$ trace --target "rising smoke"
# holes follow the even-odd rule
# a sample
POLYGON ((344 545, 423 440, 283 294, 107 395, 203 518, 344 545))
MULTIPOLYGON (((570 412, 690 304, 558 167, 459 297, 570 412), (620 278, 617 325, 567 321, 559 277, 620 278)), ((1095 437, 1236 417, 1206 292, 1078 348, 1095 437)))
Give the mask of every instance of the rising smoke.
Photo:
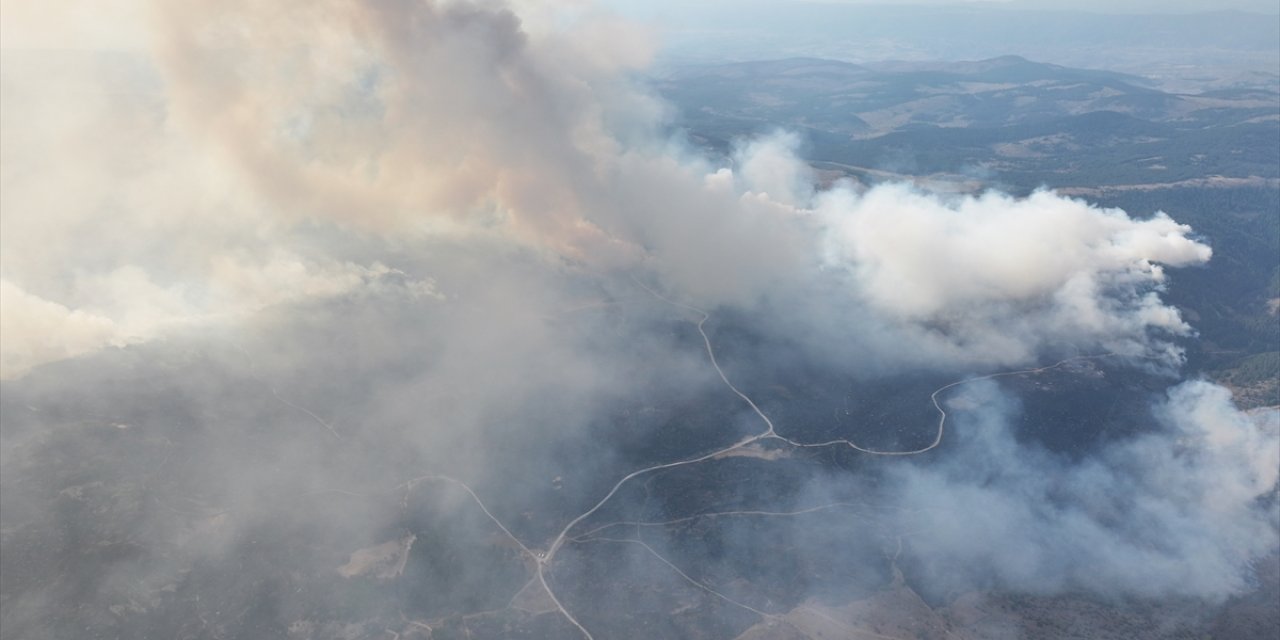
MULTIPOLYGON (((7 577, 5 621, 28 633, 59 599, 72 598, 152 616, 195 575, 230 592, 278 592, 292 580, 252 570, 234 577, 201 569, 260 554, 304 577, 354 565, 318 550, 365 548, 404 538, 409 507, 437 516, 439 540, 482 525, 465 493, 407 482, 428 472, 462 477, 530 545, 542 544, 643 457, 676 460, 758 431, 753 419, 724 389, 691 331, 690 312, 657 299, 638 283, 684 304, 737 319, 778 358, 861 379, 903 374, 955 377, 1097 353, 1170 374, 1192 329, 1160 296, 1168 269, 1203 264, 1211 250, 1163 213, 1142 217, 1041 191, 1027 197, 938 195, 903 185, 817 188, 789 133, 741 142, 726 167, 698 153, 670 129, 667 108, 636 80, 652 55, 646 35, 591 8, 528 2, 161 2, 120 12, 148 26, 96 24, 91 32, 112 50, 73 50, 84 28, 5 0, 5 23, 27 48, 3 55, 0 270, 6 523, 57 523, 67 512, 113 503, 120 518, 101 525, 134 545, 122 557, 85 559, 79 587, 7 577), (101 446, 92 468, 135 494, 40 471, 49 461, 88 455, 101 446), (305 551, 255 547, 257 539, 305 538, 305 551)), ((1013 437, 1016 402, 993 385, 969 387, 948 455, 886 470, 882 499, 907 513, 894 527, 924 531, 910 546, 922 573, 944 589, 1092 590, 1103 594, 1224 596, 1240 589, 1249 560, 1275 542, 1275 514, 1257 502, 1275 487, 1276 442, 1233 408, 1224 389, 1194 381, 1175 387, 1156 405, 1153 432, 1122 440, 1083 461, 1062 459, 1013 437)), ((480 594, 522 568, 515 562, 450 568, 480 594)), ((801 495, 851 492, 864 475, 807 474, 801 495)), ((42 560, 52 562, 95 532, 74 532, 42 560)), ((282 595, 277 618, 315 616, 282 595)), ((751 375, 768 385, 767 360, 751 375)))

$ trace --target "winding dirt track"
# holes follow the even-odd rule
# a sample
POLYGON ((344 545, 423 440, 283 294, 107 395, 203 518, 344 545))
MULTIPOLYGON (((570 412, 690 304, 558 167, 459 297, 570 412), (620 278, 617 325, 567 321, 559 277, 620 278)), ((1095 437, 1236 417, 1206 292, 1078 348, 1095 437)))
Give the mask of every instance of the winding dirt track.
MULTIPOLYGON (((545 553, 537 553, 537 577, 563 615, 589 640, 595 640, 592 635, 560 602, 546 580, 545 573, 575 527, 607 504, 627 482, 637 477, 657 471, 695 464, 720 456, 766 439, 776 439, 798 448, 812 448, 843 445, 870 455, 893 456, 906 456, 922 454, 939 446, 944 436, 947 414, 939 402, 939 395, 949 390, 969 383, 1001 377, 1039 373, 1060 367, 1070 362, 1107 357, 1113 354, 1080 356, 1063 360, 1048 366, 1003 372, 962 379, 940 387, 931 394, 930 399, 939 416, 936 435, 932 442, 919 449, 903 451, 885 451, 865 448, 846 438, 818 443, 802 443, 778 434, 772 421, 749 396, 735 386, 720 366, 712 343, 705 329, 705 324, 711 315, 707 311, 669 299, 636 280, 636 284, 657 298, 671 305, 698 314, 697 330, 702 338, 710 362, 725 386, 746 403, 765 425, 765 429, 760 433, 713 452, 693 458, 655 465, 634 471, 624 476, 593 506, 570 521, 553 540, 545 553)), ((610 539, 616 542, 631 542, 640 544, 686 579, 705 589, 710 589, 693 579, 641 541, 610 539)), ((767 617, 774 615, 752 609, 712 591, 715 595, 767 617)), ((797 515, 815 510, 811 509, 790 515, 797 515)))
MULTIPOLYGON (((557 610, 588 640, 594 640, 594 636, 561 602, 546 577, 558 553, 567 542, 608 542, 640 545, 684 579, 701 589, 734 605, 753 612, 767 619, 777 619, 779 615, 759 610, 732 599, 693 578, 641 540, 592 536, 615 525, 664 526, 700 518, 738 516, 796 516, 831 508, 864 506, 850 503, 835 503, 789 512, 754 511, 749 510, 706 513, 664 522, 615 522, 596 527, 578 536, 569 536, 577 526, 601 509, 632 479, 655 472, 704 462, 768 439, 774 439, 798 448, 814 448, 843 445, 869 455, 892 456, 908 456, 922 454, 939 446, 943 438, 948 415, 939 401, 940 394, 969 383, 1002 377, 1039 373, 1057 368, 1071 362, 1109 357, 1116 354, 1087 355, 1069 358, 1047 366, 995 373, 958 380, 936 389, 929 397, 939 416, 935 438, 926 446, 915 450, 891 451, 869 449, 845 438, 815 443, 803 443, 778 434, 772 421, 749 396, 736 387, 721 368, 705 326, 710 316, 707 311, 669 299, 637 281, 638 285, 663 302, 699 315, 696 327, 701 336, 710 362, 725 386, 747 404, 763 423, 764 430, 718 450, 695 457, 651 466, 633 471, 619 479, 602 498, 591 507, 569 521, 553 539, 545 552, 533 550, 512 533, 487 507, 475 491, 461 480, 438 474, 425 474, 402 483, 395 488, 405 490, 404 502, 417 484, 428 481, 439 481, 458 487, 465 491, 491 521, 535 564, 536 572, 529 582, 538 581, 557 610)), ((332 427, 304 408, 280 398, 272 389, 273 395, 290 406, 302 411, 327 428, 336 437, 341 438, 332 427)))

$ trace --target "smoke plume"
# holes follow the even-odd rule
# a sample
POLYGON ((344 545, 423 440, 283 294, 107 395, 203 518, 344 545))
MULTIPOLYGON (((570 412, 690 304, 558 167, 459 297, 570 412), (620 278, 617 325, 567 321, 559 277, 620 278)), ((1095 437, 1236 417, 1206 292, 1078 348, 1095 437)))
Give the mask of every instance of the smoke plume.
MULTIPOLYGON (((62 602, 84 602, 95 623, 193 631, 201 616, 226 631, 259 614, 295 635, 337 636, 303 600, 394 618, 392 600, 427 616, 520 603, 528 610, 556 611, 539 593, 531 555, 631 470, 728 446, 763 427, 724 383, 736 378, 748 395, 774 392, 802 374, 869 382, 907 375, 932 382, 1106 353, 1119 371, 1175 372, 1194 329, 1160 297, 1173 269, 1204 264, 1212 251, 1166 214, 1105 209, 1042 189, 1029 196, 936 194, 903 185, 818 187, 788 132, 741 141, 727 160, 710 159, 678 135, 666 107, 640 80, 653 52, 647 34, 585 4, 454 0, 126 2, 96 21, 5 0, 0 161, 0 254, 6 549, 43 548, 32 567, 78 557, 78 582, 46 580, 22 563, 6 569, 5 629, 32 638, 62 602), (394 555, 449 546, 460 563, 425 568, 394 555), (186 616, 171 613, 188 594, 208 587, 226 595, 186 616), (369 602, 351 603, 340 590, 367 577, 369 602), (356 559, 378 556, 396 570, 360 572, 356 559), (260 604, 248 618, 217 617, 260 604), (477 495, 507 534, 476 508, 477 495), (116 545, 82 546, 99 535, 116 545), (42 529, 60 536, 35 546, 42 529)), ((941 455, 888 468, 808 469, 774 497, 845 494, 879 476, 871 499, 902 510, 884 526, 917 531, 906 546, 918 571, 943 590, 977 587, 1221 598, 1242 588, 1244 567, 1274 541, 1275 436, 1236 412, 1223 388, 1193 381, 1170 388, 1145 431, 1074 460, 1014 437, 1017 401, 991 383, 967 386, 944 406, 964 405, 941 455)), ((592 555, 571 544, 546 578, 567 609, 593 616, 592 555)), ((600 521, 659 501, 641 477, 600 509, 600 521)), ((636 550, 633 578, 662 577, 711 599, 636 550)), ((767 465, 771 453, 754 451, 716 464, 767 465)), ((841 557, 853 568, 882 555, 864 548, 841 557)), ((833 544, 839 527, 803 538, 833 544)), ((651 537, 657 554, 679 545, 651 537)))

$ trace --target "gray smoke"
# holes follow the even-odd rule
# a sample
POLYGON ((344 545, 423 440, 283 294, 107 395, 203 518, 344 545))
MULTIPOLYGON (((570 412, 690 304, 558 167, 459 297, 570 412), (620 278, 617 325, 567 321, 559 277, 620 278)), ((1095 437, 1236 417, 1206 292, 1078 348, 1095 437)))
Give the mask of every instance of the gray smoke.
POLYGON ((992 385, 972 387, 953 402, 982 408, 962 411, 957 421, 957 452, 936 465, 906 465, 892 471, 894 497, 920 509, 903 520, 901 529, 912 531, 911 545, 931 583, 941 591, 977 583, 1042 594, 1073 590, 1113 595, 1221 597, 1245 589, 1249 563, 1274 545, 1277 510, 1274 496, 1280 460, 1280 433, 1235 409, 1226 388, 1195 380, 1172 387, 1153 410, 1160 426, 1155 431, 1120 440, 1080 462, 1016 440, 1010 423, 1018 412, 1017 402, 992 385))
MULTIPOLYGON (((901 376, 943 380, 1092 353, 1171 374, 1193 329, 1161 297, 1167 269, 1204 264, 1211 251, 1166 215, 1135 216, 1042 191, 1028 197, 939 195, 900 185, 818 190, 787 133, 742 142, 724 167, 669 133, 666 108, 636 80, 650 56, 645 34, 587 6, 463 1, 123 3, 94 22, 5 0, 6 52, 0 57, 1 111, 0 362, 4 379, 5 631, 36 638, 65 602, 84 602, 96 625, 146 623, 191 633, 262 616, 284 624, 319 617, 309 606, 395 617, 391 601, 438 613, 502 608, 530 581, 532 561, 451 478, 465 482, 521 543, 539 549, 630 470, 727 446, 761 430, 756 415, 722 384, 694 327, 701 308, 726 372, 778 416, 807 375, 871 383, 901 376), (423 569, 394 558, 413 530, 413 549, 449 549, 458 563, 423 569), (399 591, 374 577, 409 572, 418 591, 399 591), (369 575, 368 602, 351 603, 341 594, 369 575), (189 593, 223 593, 224 601, 192 603, 189 593), (74 565, 54 579, 43 567, 74 565)), ((709 464, 762 465, 752 488, 718 487, 736 509, 760 499, 807 509, 804 492, 846 500, 874 476, 876 513, 858 512, 805 532, 784 522, 778 530, 811 551, 834 546, 859 516, 883 543, 910 529, 908 553, 940 588, 1085 589, 1107 594, 1224 596, 1242 587, 1242 568, 1275 541, 1274 507, 1258 501, 1275 487, 1275 439, 1235 411, 1222 389, 1194 381, 1171 389, 1150 432, 1119 440, 1081 460, 1068 460, 1013 437, 1016 401, 991 386, 971 385, 953 399, 956 436, 938 457, 851 462, 846 474, 802 457, 743 456, 709 464)), ((582 542, 570 546, 550 577, 572 609, 602 616, 591 545, 631 544, 634 580, 675 580, 633 543, 582 542)), ((660 514, 642 477, 588 524, 660 514)), ((730 527, 725 548, 739 567, 762 537, 730 527)), ((834 554, 845 568, 885 566, 876 546, 834 554)), ((925 388, 913 419, 933 429, 925 388)), ((334 628, 301 626, 294 635, 338 636, 334 628)), ((659 554, 691 553, 654 536, 659 554)), ((863 425, 886 442, 900 434, 863 425)))

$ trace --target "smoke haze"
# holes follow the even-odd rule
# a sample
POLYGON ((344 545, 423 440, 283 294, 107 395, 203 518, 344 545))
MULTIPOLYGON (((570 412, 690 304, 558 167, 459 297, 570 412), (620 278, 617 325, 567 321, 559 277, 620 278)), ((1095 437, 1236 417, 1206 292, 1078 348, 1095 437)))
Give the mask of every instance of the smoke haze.
MULTIPOLYGON (((823 592, 863 593, 892 572, 882 548, 906 538, 901 567, 944 593, 984 588, 1221 600, 1245 588, 1249 563, 1276 544, 1277 425, 1236 410, 1225 388, 1176 376, 1194 327, 1160 297, 1168 280, 1211 259, 1211 248, 1162 212, 1107 209, 1041 189, 1028 197, 935 194, 907 185, 819 187, 790 132, 741 141, 727 159, 710 158, 679 137, 666 106, 638 80, 653 56, 649 34, 585 3, 445 1, 124 3, 89 26, 71 4, 63 16, 6 0, 0 159, 4 511, 6 632, 18 637, 61 637, 46 625, 61 602, 87 602, 87 625, 255 635, 244 620, 269 620, 295 637, 340 637, 338 617, 434 616, 503 607, 543 574, 533 557, 631 470, 704 454, 762 431, 760 417, 725 385, 731 381, 774 417, 789 415, 777 387, 800 388, 808 375, 871 385, 912 376, 923 391, 906 422, 926 437, 857 426, 888 451, 934 435, 930 390, 957 379, 1107 354, 1090 375, 1141 373, 1166 388, 1137 395, 1142 424, 1078 456, 1017 436, 1018 386, 1002 378, 962 385, 939 399, 951 416, 944 446, 918 459, 864 456, 841 445, 833 460, 770 448, 706 463, 756 478, 746 485, 725 482, 706 510, 782 504, 796 510, 853 499, 869 505, 853 514, 834 509, 760 529, 723 522, 724 553, 709 570, 729 579, 762 557, 766 540, 788 539, 802 566, 832 562, 849 576, 767 597, 725 587, 729 597, 770 612, 823 592), (430 548, 465 559, 424 568, 407 558, 430 548), (75 577, 41 581, 34 566, 73 562, 75 577), (211 589, 226 599, 185 610, 173 604, 211 589), (105 513, 97 533, 67 525, 88 513, 105 513), (372 584, 359 602, 342 591, 358 579, 372 584), (30 548, 41 526, 62 535, 30 548), (865 543, 844 543, 853 527, 866 528, 865 543), (515 537, 494 528, 474 497, 515 537)), ((652 558, 696 556, 680 533, 655 531, 606 569, 589 549, 617 543, 573 544, 547 568, 552 595, 579 619, 570 625, 543 596, 519 600, 548 638, 602 626, 614 593, 592 593, 599 580, 656 584, 716 600, 652 558)), ((574 534, 614 521, 687 516, 689 504, 662 504, 655 487, 695 473, 690 467, 627 484, 574 534)), ((807 426, 777 418, 778 434, 807 441, 807 426)))

